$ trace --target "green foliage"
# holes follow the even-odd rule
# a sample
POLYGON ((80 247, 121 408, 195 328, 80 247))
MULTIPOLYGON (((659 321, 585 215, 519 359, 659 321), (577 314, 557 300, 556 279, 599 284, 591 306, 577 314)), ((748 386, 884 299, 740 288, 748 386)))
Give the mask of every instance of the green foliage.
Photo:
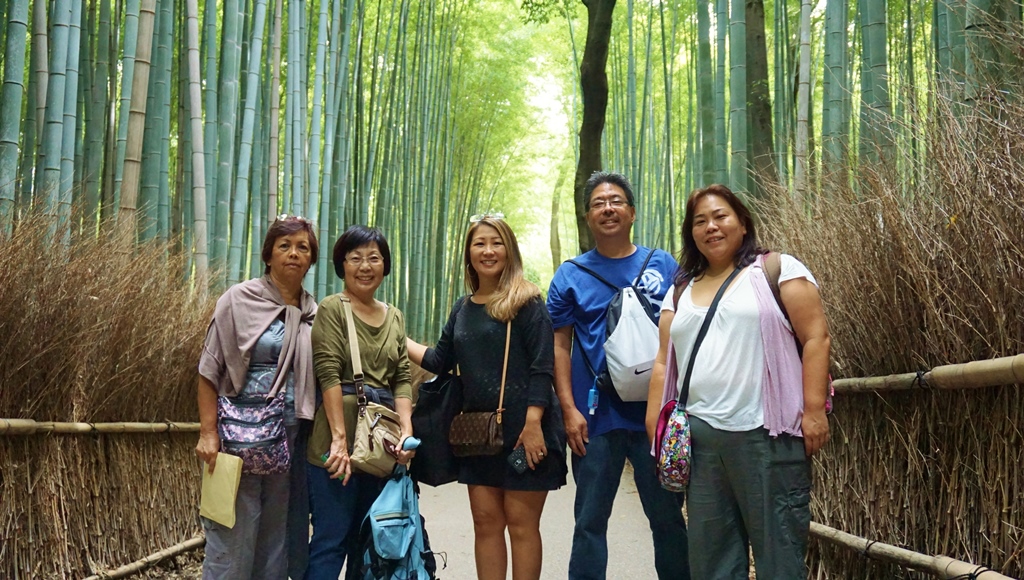
POLYGON ((546 24, 554 18, 563 18, 567 16, 571 18, 575 16, 575 9, 578 4, 575 0, 521 0, 520 9, 523 13, 521 17, 524 23, 546 24))

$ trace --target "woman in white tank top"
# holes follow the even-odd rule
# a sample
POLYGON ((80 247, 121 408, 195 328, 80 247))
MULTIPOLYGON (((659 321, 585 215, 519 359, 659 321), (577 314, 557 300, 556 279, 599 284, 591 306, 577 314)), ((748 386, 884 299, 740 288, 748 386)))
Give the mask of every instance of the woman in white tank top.
POLYGON ((653 437, 661 399, 669 342, 674 349, 680 379, 686 374, 697 335, 716 293, 736 268, 740 270, 722 296, 693 362, 686 406, 691 425, 692 461, 688 498, 690 568, 692 577, 710 580, 747 579, 749 567, 748 556, 751 547, 758 578, 803 580, 807 574, 805 562, 810 516, 811 456, 828 441, 829 429, 826 413, 830 337, 816 282, 806 267, 790 255, 782 255, 778 298, 774 299, 764 268, 766 251, 758 246, 752 215, 735 194, 722 184, 695 190, 688 199, 682 231, 684 247, 674 288, 666 295, 660 324, 661 348, 655 363, 648 405, 648 434, 653 437))

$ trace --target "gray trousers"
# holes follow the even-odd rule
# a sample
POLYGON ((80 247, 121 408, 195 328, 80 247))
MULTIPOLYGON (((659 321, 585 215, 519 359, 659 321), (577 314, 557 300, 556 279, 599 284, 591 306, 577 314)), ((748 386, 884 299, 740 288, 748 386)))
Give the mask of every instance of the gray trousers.
POLYGON ((808 577, 805 557, 808 543, 810 516, 811 461, 805 454, 803 439, 786 435, 771 439, 764 428, 741 432, 729 432, 716 429, 696 417, 690 417, 692 450, 692 468, 687 500, 690 565, 692 578, 704 580, 747 580, 749 567, 749 547, 753 550, 757 578, 769 580, 804 580, 808 577))
POLYGON ((289 440, 292 447, 291 472, 277 475, 242 475, 236 500, 236 525, 230 529, 201 517, 207 541, 203 566, 203 580, 240 580, 253 579, 282 580, 286 578, 302 578, 308 559, 309 513, 308 493, 305 477, 306 429, 288 427, 289 440))
POLYGON ((288 510, 289 473, 274 475, 242 475, 236 501, 236 520, 233 529, 202 518, 207 541, 203 566, 203 580, 237 580, 254 579, 281 580, 287 577, 286 536, 286 526, 288 510))

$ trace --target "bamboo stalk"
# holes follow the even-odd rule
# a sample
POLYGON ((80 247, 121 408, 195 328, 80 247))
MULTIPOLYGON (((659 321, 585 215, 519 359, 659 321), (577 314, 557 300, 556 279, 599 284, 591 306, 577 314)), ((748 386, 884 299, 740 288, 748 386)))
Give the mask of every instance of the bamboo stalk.
POLYGON ((949 365, 938 366, 923 374, 919 383, 917 373, 905 373, 885 376, 841 379, 834 381, 834 386, 837 393, 850 393, 872 391, 886 391, 907 390, 917 387, 926 387, 944 389, 980 388, 1024 383, 1024 354, 1019 354, 1014 356, 949 365))
POLYGON ((948 580, 961 577, 968 577, 980 580, 1014 580, 1009 577, 976 564, 953 559, 943 555, 933 556, 919 553, 892 545, 868 540, 812 521, 809 528, 811 536, 860 553, 867 557, 897 564, 906 567, 930 573, 939 578, 948 580))
POLYGON ((206 541, 205 536, 198 536, 186 541, 149 555, 137 561, 119 568, 87 577, 85 580, 94 580, 124 578, 143 570, 164 559, 203 547, 206 541))
POLYGON ((150 433, 173 432, 198 432, 200 423, 165 422, 159 423, 125 422, 96 423, 74 422, 40 422, 30 419, 6 419, 0 418, 0 435, 25 435, 54 433, 65 434, 114 433, 150 433))

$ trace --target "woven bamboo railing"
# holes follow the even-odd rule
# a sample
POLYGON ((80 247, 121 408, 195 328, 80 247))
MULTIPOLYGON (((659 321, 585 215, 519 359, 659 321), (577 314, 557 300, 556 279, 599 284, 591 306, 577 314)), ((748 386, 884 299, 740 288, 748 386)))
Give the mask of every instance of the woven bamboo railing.
POLYGON ((958 389, 980 388, 1018 384, 1024 384, 1024 354, 1019 354, 1014 356, 956 364, 938 366, 926 372, 914 373, 906 373, 877 377, 852 378, 835 380, 833 385, 837 393, 848 392, 888 391, 907 390, 917 388, 958 389))
POLYGON ((812 521, 810 531, 812 536, 862 554, 867 557, 892 563, 905 567, 931 574, 943 580, 966 578, 981 580, 1014 580, 1014 579, 979 565, 957 560, 944 556, 930 556, 888 544, 868 540, 812 521))
POLYGON ((87 577, 85 580, 100 580, 124 578, 135 574, 150 567, 162 560, 171 557, 203 547, 206 541, 205 536, 197 536, 186 541, 154 553, 134 562, 118 568, 87 577))
POLYGON ((26 435, 55 433, 60 434, 130 433, 199 432, 199 423, 166 422, 162 423, 120 422, 100 423, 70 422, 39 422, 29 419, 0 419, 0 434, 13 435, 26 435))

